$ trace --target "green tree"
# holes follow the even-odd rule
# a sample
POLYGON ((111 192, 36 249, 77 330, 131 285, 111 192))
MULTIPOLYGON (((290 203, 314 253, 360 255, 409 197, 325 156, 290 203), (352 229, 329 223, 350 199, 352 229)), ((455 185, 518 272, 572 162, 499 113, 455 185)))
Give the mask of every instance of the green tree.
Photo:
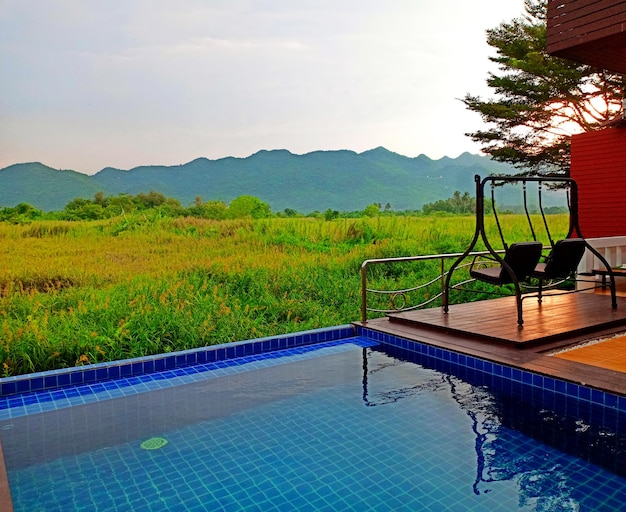
POLYGON ((241 218, 245 217, 260 218, 265 218, 271 216, 271 210, 268 204, 253 196, 243 195, 232 200, 228 207, 227 213, 230 218, 241 218))
POLYGON ((0 209, 0 220, 18 223, 28 222, 32 220, 43 218, 43 212, 40 210, 27 203, 20 203, 13 207, 7 207, 0 209))
POLYGON ((324 219, 328 221, 333 220, 338 218, 340 214, 340 212, 336 210, 331 210, 333 209, 329 208, 325 211, 324 215, 324 219))
POLYGON ((194 204, 188 210, 191 215, 197 217, 215 220, 225 219, 228 205, 221 201, 211 201, 203 202, 199 195, 195 200, 194 204))
POLYGON ((572 134, 595 129, 619 114, 626 85, 625 77, 548 55, 546 51, 546 22, 547 0, 525 0, 525 15, 487 31, 487 41, 498 55, 489 59, 498 65, 498 72, 489 74, 487 84, 496 93, 496 98, 486 99, 468 94, 462 99, 468 109, 480 114, 489 128, 466 134, 481 144, 483 151, 499 161, 508 162, 530 174, 559 173, 567 174, 569 170, 570 138, 572 134))
POLYGON ((116 196, 104 199, 104 203, 107 205, 105 209, 107 217, 113 217, 133 212, 137 207, 131 195, 121 193, 116 196))
POLYGON ((70 220, 96 220, 104 217, 104 211, 102 206, 94 201, 82 198, 75 198, 65 205, 63 214, 63 218, 70 220))
POLYGON ((101 205, 102 207, 106 207, 107 205, 107 199, 102 191, 99 192, 94 195, 94 202, 97 204, 101 205))
POLYGON ((364 216, 369 217, 375 217, 379 215, 381 209, 380 204, 374 203, 369 205, 364 209, 363 214, 364 216))
POLYGON ((147 194, 143 193, 138 194, 134 197, 134 201, 140 209, 148 209, 157 207, 165 204, 168 200, 163 194, 155 191, 151 191, 147 194))
POLYGON ((444 200, 440 200, 430 203, 425 204, 422 208, 423 214, 428 214, 436 212, 443 212, 461 214, 466 214, 475 213, 476 203, 475 198, 470 196, 468 192, 464 192, 462 196, 460 191, 455 191, 452 197, 444 200))

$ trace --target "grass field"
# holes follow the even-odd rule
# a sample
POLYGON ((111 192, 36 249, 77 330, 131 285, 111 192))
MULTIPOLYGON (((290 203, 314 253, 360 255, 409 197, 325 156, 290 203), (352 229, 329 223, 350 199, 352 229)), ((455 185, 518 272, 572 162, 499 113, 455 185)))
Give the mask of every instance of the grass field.
MULTIPOLYGON (((152 218, 140 215, 128 218, 74 222, 44 221, 21 225, 0 223, 0 249, 3 265, 0 271, 0 359, 4 376, 146 355, 347 323, 360 318, 360 265, 366 259, 464 251, 473 236, 474 216, 452 216, 386 217, 327 220, 310 218, 209 221, 191 218, 152 218)), ((531 239, 525 217, 512 215, 501 220, 508 242, 531 239)), ((550 215, 552 237, 563 236, 567 230, 567 215, 550 215)), ((422 278, 425 270, 392 276, 399 282, 422 278)), ((498 246, 497 231, 490 225, 490 235, 498 246)), ((388 273, 379 279, 390 280, 388 273)))

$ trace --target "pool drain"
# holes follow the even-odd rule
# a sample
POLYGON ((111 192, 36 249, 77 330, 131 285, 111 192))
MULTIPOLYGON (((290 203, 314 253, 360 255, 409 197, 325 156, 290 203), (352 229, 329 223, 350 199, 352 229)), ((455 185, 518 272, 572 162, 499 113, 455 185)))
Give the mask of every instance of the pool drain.
POLYGON ((159 449, 166 445, 169 442, 165 438, 159 437, 153 437, 142 442, 140 446, 142 449, 149 450, 154 450, 159 449))

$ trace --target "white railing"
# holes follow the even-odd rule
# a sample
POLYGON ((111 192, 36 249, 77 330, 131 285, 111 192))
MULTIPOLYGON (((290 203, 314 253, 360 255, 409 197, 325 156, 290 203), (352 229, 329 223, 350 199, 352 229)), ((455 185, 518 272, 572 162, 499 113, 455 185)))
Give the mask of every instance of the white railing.
MULTIPOLYGON (((588 238, 585 240, 600 253, 607 261, 612 268, 619 267, 626 263, 626 236, 614 236, 616 237, 588 238)), ((591 273, 593 269, 602 268, 602 264, 598 258, 590 251, 587 249, 578 267, 578 272, 584 274, 591 273)))

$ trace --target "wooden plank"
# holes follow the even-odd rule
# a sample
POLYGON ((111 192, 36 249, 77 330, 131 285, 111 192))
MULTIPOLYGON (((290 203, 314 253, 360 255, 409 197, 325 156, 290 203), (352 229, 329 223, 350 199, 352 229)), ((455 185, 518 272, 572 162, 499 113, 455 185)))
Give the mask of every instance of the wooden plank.
POLYGON ((587 333, 617 326, 626 326, 626 298, 620 297, 621 304, 616 310, 611 308, 609 297, 586 293, 563 295, 546 295, 541 303, 534 297, 527 297, 523 302, 524 327, 520 329, 517 323, 517 314, 515 297, 508 297, 455 305, 451 305, 447 314, 438 308, 400 313, 389 315, 390 322, 399 322, 461 334, 468 334, 521 347, 525 345, 551 342, 564 337, 570 337, 575 333, 587 333))
POLYGON ((622 73, 626 71, 626 3, 620 0, 605 0, 601 2, 590 0, 571 0, 567 1, 555 0, 548 3, 547 35, 547 50, 550 54, 622 73))
POLYGON ((586 0, 582 1, 570 0, 555 8, 552 1, 549 7, 549 11, 547 21, 547 26, 549 30, 553 30, 562 35, 567 32, 571 31, 576 32, 580 29, 586 32, 589 31, 589 27, 599 22, 605 26, 617 26, 626 19, 626 6, 622 0, 604 0, 600 3, 596 1, 592 1, 586 0))

